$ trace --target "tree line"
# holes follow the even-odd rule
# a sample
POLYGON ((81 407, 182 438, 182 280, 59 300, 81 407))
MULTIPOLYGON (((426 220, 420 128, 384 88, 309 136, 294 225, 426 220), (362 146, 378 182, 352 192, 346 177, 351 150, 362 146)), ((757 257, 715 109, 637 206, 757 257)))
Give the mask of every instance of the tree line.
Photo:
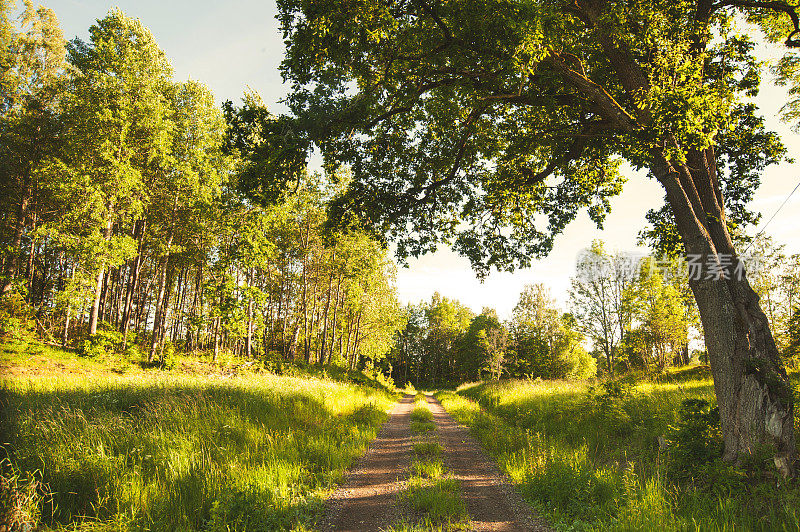
MULTIPOLYGON (((435 294, 431 301, 405 307, 403 326, 395 333, 394 344, 388 356, 395 382, 435 387, 485 379, 513 378, 580 379, 601 375, 609 377, 633 373, 657 376, 672 367, 709 362, 702 340, 702 323, 688 283, 687 265, 678 258, 607 251, 602 241, 596 241, 579 255, 568 296, 568 312, 561 310, 544 284, 525 285, 509 320, 499 320, 495 310, 487 308, 477 315, 459 301, 435 294)), ((800 363, 800 291, 800 255, 788 256, 766 236, 748 240, 756 259, 750 277, 764 304, 786 365, 792 367, 800 363)))
POLYGON ((53 11, 27 3, 15 22, 12 1, 0 4, 3 62, 0 116, 0 226, 4 328, 33 326, 50 342, 97 353, 110 348, 144 356, 148 362, 163 361, 173 350, 231 352, 244 356, 358 367, 375 359, 387 349, 398 320, 393 264, 380 244, 362 232, 334 233, 325 230, 327 202, 348 182, 346 173, 331 177, 307 172, 303 150, 275 150, 275 138, 286 139, 286 131, 254 92, 244 95, 242 106, 217 106, 210 90, 199 81, 174 81, 171 66, 149 30, 140 22, 115 9, 90 28, 88 40, 65 41, 53 11), (265 196, 269 173, 292 177, 294 186, 265 196))

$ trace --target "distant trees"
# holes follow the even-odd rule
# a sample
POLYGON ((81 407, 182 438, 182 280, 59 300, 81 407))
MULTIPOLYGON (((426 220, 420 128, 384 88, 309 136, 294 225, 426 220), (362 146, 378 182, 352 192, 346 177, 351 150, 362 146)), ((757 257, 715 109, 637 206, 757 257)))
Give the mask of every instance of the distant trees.
POLYGON ((621 254, 611 255, 605 251, 602 242, 596 241, 579 257, 576 269, 576 276, 572 279, 570 292, 571 308, 576 319, 579 330, 591 340, 596 348, 605 357, 605 368, 609 373, 613 373, 616 365, 620 342, 631 325, 633 310, 626 298, 626 294, 633 284, 637 273, 638 264, 629 257, 621 254))
POLYGON ((325 230, 327 202, 340 189, 324 176, 307 174, 303 141, 291 136, 288 118, 271 115, 256 94, 246 94, 241 108, 229 102, 219 109, 209 89, 198 81, 173 81, 170 64, 146 26, 116 9, 91 27, 89 40, 64 43, 53 12, 26 4, 19 28, 11 22, 11 4, 0 3, 0 32, 3 36, 2 105, 0 109, 0 235, 2 239, 1 289, 24 296, 48 341, 82 347, 99 342, 133 354, 142 349, 151 363, 176 349, 220 354, 223 350, 247 356, 358 368, 382 360, 401 321, 394 286, 394 267, 381 245, 363 233, 333 234, 325 230))
POLYGON ((513 350, 512 359, 509 363, 511 373, 520 376, 529 376, 547 378, 586 378, 594 376, 596 371, 596 361, 587 353, 582 344, 584 337, 577 329, 574 317, 559 311, 547 288, 543 284, 525 286, 513 313, 513 317, 510 325, 513 350))
MULTIPOLYGON (((675 362, 688 365, 688 343, 689 313, 686 309, 687 302, 681 298, 681 294, 675 286, 665 281, 664 274, 648 260, 643 260, 639 266, 638 275, 623 295, 625 306, 631 309, 632 320, 625 332, 620 346, 625 358, 624 363, 630 366, 662 371, 675 362)), ((680 278, 680 282, 685 284, 684 280, 680 278)))
POLYGON ((503 372, 509 346, 509 336, 505 325, 500 322, 494 309, 484 308, 482 313, 474 317, 457 343, 457 347, 459 374, 468 381, 471 375, 473 380, 479 380, 485 376, 495 379, 499 378, 503 372))
POLYGON ((395 382, 410 382, 418 386, 442 386, 487 378, 496 379, 501 377, 554 378, 587 378, 596 375, 596 362, 583 348, 583 335, 578 332, 574 317, 560 312, 543 285, 529 285, 524 288, 510 322, 501 322, 493 309, 485 309, 477 316, 457 301, 435 294, 430 302, 405 308, 405 325, 396 333, 393 347, 389 355, 395 382))
POLYGON ((689 328, 697 325, 697 313, 686 279, 686 273, 677 260, 607 253, 602 242, 596 241, 580 257, 570 293, 571 305, 579 329, 589 337, 598 353, 603 359, 603 368, 608 373, 636 368, 651 370, 662 370, 674 363, 688 363, 689 328))

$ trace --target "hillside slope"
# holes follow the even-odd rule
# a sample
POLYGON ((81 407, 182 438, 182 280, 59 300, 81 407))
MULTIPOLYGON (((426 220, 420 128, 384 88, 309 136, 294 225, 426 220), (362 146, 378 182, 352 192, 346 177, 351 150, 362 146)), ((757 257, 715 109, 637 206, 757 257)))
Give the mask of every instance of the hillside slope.
POLYGON ((73 530, 242 530, 307 529, 318 519, 325 496, 376 433, 395 397, 386 389, 334 380, 324 374, 315 377, 288 366, 283 376, 265 372, 253 361, 228 359, 219 364, 197 359, 179 359, 172 371, 144 369, 123 359, 90 360, 45 348, 21 350, 19 346, 6 345, 2 348, 2 432, 3 485, 0 490, 11 510, 6 519, 73 530))

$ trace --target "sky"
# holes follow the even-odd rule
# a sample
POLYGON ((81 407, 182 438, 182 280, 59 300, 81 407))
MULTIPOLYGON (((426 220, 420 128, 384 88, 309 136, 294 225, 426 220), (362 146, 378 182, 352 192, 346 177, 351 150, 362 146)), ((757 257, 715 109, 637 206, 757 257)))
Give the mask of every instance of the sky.
MULTIPOLYGON (((53 9, 61 22, 65 37, 88 38, 88 28, 113 7, 119 7, 128 15, 138 17, 152 32, 172 63, 176 79, 192 79, 208 84, 219 102, 227 100, 237 102, 248 87, 259 92, 274 113, 286 112, 286 107, 280 102, 289 89, 283 84, 279 69, 285 48, 276 18, 276 6, 272 1, 234 0, 142 0, 107 2, 96 0, 43 0, 42 4, 53 9)), ((570 278, 574 274, 577 254, 595 239, 604 239, 607 249, 628 252, 646 252, 636 245, 637 234, 644 225, 646 210, 661 206, 663 193, 658 183, 628 168, 624 172, 628 180, 621 195, 612 200, 612 210, 600 231, 583 212, 555 241, 554 249, 547 258, 534 261, 531 268, 510 273, 492 273, 482 283, 473 273, 467 260, 446 249, 410 261, 409 268, 399 268, 397 278, 398 295, 403 303, 428 300, 436 290, 444 296, 457 299, 479 313, 485 306, 496 309, 501 318, 509 318, 524 284, 545 283, 554 297, 566 310, 570 278)), ((763 222, 770 218, 800 180, 800 136, 779 120, 778 114, 787 97, 785 88, 775 86, 767 80, 755 102, 767 120, 767 127, 779 133, 792 156, 799 161, 767 168, 751 207, 763 213, 763 222)), ((765 230, 790 253, 800 253, 800 190, 787 203, 765 230)), ((765 59, 777 57, 780 50, 761 46, 758 53, 765 59)))

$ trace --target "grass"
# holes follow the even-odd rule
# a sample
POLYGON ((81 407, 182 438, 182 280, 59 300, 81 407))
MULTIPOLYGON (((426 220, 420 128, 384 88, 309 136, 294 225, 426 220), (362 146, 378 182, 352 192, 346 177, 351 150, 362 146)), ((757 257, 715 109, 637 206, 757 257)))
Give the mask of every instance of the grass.
POLYGON ((433 417, 431 411, 427 407, 423 406, 416 406, 413 410, 410 416, 413 423, 414 421, 422 423, 431 421, 433 417))
POLYGON ((740 471, 716 461, 679 468, 673 456, 659 448, 658 437, 671 434, 671 426, 677 425, 680 406, 685 399, 699 398, 714 402, 713 384, 703 371, 687 368, 688 376, 679 371, 661 383, 643 383, 617 397, 609 396, 583 382, 546 382, 514 381, 465 385, 454 392, 441 392, 437 394, 444 407, 461 423, 469 426, 530 503, 557 528, 563 530, 800 530, 800 487, 797 481, 784 482, 776 477, 768 463, 754 463, 740 471))
POLYGON ((38 485, 37 519, 46 527, 57 530, 195 530, 218 531, 306 530, 320 517, 323 501, 342 474, 375 435, 394 399, 391 394, 379 389, 313 376, 286 376, 202 367, 197 374, 120 367, 80 358, 65 352, 24 354, 13 349, 4 349, 3 366, 14 370, 1 380, 0 400, 6 420, 2 429, 4 463, 2 479, 23 483, 33 481, 38 485), (59 373, 42 369, 54 365, 68 369, 59 373))
POLYGON ((412 462, 411 473, 412 477, 417 477, 425 479, 437 479, 441 478, 445 471, 443 464, 439 458, 420 458, 415 456, 412 462))
POLYGON ((409 481, 409 486, 404 498, 415 512, 422 515, 425 522, 437 525, 448 523, 456 523, 466 518, 466 508, 460 496, 460 484, 458 480, 451 478, 439 478, 433 481, 412 477, 409 481))
POLYGON ((427 400, 422 392, 418 392, 415 397, 415 406, 410 415, 411 421, 411 429, 413 434, 417 435, 429 433, 435 431, 436 427, 435 423, 432 421, 433 417, 432 413, 429 408, 427 400))
POLYGON ((430 432, 435 431, 436 426, 433 422, 429 422, 411 421, 411 429, 414 434, 421 434, 430 432))
POLYGON ((414 457, 422 459, 439 458, 442 449, 438 442, 428 441, 423 441, 421 442, 415 442, 413 449, 414 457))

